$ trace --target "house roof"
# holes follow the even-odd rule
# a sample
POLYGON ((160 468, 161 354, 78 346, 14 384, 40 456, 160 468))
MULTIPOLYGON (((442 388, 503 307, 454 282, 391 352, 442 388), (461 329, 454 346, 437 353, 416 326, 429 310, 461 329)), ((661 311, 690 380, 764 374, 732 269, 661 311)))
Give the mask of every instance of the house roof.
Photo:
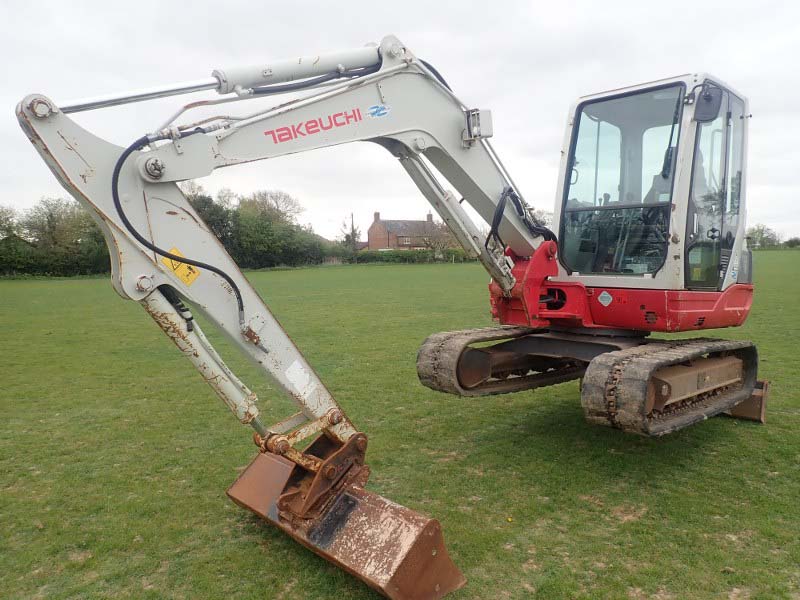
POLYGON ((432 224, 426 220, 381 220, 380 222, 385 226, 388 232, 393 233, 399 236, 414 237, 430 236, 432 232, 432 224))

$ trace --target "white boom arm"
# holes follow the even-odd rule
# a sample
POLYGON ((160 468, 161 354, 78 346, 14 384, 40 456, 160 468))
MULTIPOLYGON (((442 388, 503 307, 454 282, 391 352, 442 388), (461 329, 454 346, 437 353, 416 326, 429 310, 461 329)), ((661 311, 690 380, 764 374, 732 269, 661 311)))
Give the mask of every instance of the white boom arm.
POLYGON ((314 471, 313 459, 291 448, 295 442, 323 430, 344 444, 357 431, 213 234, 200 219, 175 182, 206 176, 216 168, 354 141, 372 141, 388 149, 399 161, 466 250, 476 254, 495 280, 507 291, 515 284, 501 244, 487 244, 454 195, 440 185, 427 163, 433 164, 488 223, 501 218, 495 233, 519 256, 529 256, 540 241, 527 218, 524 203, 516 196, 515 209, 497 211, 515 188, 487 140, 492 131, 489 111, 467 110, 435 72, 390 35, 377 47, 240 69, 218 70, 208 79, 122 95, 80 101, 60 107, 42 95, 27 96, 17 107, 17 116, 26 133, 63 186, 90 211, 105 235, 112 257, 112 284, 122 297, 139 301, 241 421, 252 425, 272 450, 314 471), (212 89, 232 97, 188 106, 207 105, 281 92, 310 90, 310 94, 242 118, 218 117, 185 127, 165 126, 126 150, 96 137, 76 124, 65 113, 199 90, 212 89), (261 420, 253 393, 233 375, 205 338, 182 300, 187 301, 218 327, 299 405, 300 412, 268 428, 261 420))

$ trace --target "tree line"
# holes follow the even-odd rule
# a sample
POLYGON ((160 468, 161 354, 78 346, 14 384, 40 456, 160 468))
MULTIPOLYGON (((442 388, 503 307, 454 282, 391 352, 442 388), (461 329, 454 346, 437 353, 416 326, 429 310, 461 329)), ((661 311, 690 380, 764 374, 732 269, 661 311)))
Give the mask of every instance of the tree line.
POLYGON ((21 274, 62 276, 108 272, 110 266, 108 252, 102 233, 87 212, 74 201, 57 198, 43 198, 33 208, 22 214, 9 207, 0 206, 0 275, 17 275, 21 274))
MULTIPOLYGON (((195 182, 188 182, 180 186, 192 206, 240 267, 251 269, 318 264, 331 257, 336 262, 431 262, 439 260, 458 262, 468 259, 461 249, 452 249, 448 231, 444 247, 439 234, 445 235, 446 226, 437 223, 436 233, 431 236, 430 251, 398 256, 393 253, 359 252, 361 232, 351 221, 348 231, 343 230, 337 241, 328 241, 297 221, 304 208, 294 196, 280 190, 262 190, 247 194, 237 194, 228 189, 221 189, 214 198, 195 182)), ((42 198, 32 209, 22 212, 0 205, 0 276, 33 275, 66 276, 100 274, 110 272, 110 259, 102 232, 90 215, 75 200, 60 198, 42 198)))
MULTIPOLYGON (((303 209, 296 198, 282 191, 264 190, 241 196, 223 188, 214 199, 201 187, 190 182, 182 187, 187 199, 238 264, 244 268, 267 268, 281 265, 296 266, 320 263, 328 256, 348 256, 349 250, 341 244, 328 241, 296 221, 303 209)), ((22 212, 0 205, 0 275, 47 275, 64 276, 106 273, 111 269, 108 251, 101 231, 89 214, 74 199, 42 198, 32 209, 22 212)))
POLYGON ((749 247, 752 249, 772 249, 781 247, 794 248, 800 247, 800 237, 791 237, 783 241, 781 234, 769 227, 763 224, 757 224, 747 229, 746 236, 748 240, 749 247))
POLYGON ((200 187, 190 182, 184 186, 184 193, 193 207, 240 267, 257 269, 279 266, 297 266, 321 263, 326 256, 343 252, 341 247, 314 233, 310 226, 301 225, 296 221, 303 209, 299 201, 284 191, 267 190, 257 191, 248 195, 237 195, 226 189, 220 190, 215 200, 200 187))
MULTIPOLYGON (((311 228, 297 223, 303 208, 297 199, 283 191, 263 190, 242 196, 224 188, 214 198, 198 185, 188 182, 182 186, 185 195, 196 211, 240 266, 253 269, 318 264, 330 256, 341 262, 428 262, 439 260, 458 262, 470 260, 457 245, 443 223, 436 223, 424 250, 415 251, 375 252, 357 251, 361 233, 351 220, 344 223, 339 240, 331 242, 314 233, 311 228)), ((0 205, 0 275, 46 275, 65 276, 107 273, 110 268, 108 251, 101 231, 89 214, 75 200, 59 198, 42 198, 34 207, 22 213, 0 205)), ((752 248, 800 247, 800 238, 794 237, 783 242, 777 232, 759 223, 746 231, 752 248)))

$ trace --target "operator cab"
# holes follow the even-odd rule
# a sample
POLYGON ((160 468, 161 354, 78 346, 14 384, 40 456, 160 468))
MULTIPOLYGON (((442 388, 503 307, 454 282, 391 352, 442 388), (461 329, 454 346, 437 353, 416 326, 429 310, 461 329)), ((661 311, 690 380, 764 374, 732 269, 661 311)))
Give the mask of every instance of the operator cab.
POLYGON ((745 147, 746 101, 718 83, 705 77, 690 89, 691 78, 677 78, 668 82, 590 98, 578 104, 574 117, 565 176, 560 225, 561 264, 574 275, 624 275, 641 278, 655 278, 667 262, 671 244, 683 243, 683 280, 674 286, 686 289, 720 290, 749 276, 747 264, 738 272, 738 254, 734 266, 733 253, 745 247, 739 238, 743 237, 743 182, 745 147))

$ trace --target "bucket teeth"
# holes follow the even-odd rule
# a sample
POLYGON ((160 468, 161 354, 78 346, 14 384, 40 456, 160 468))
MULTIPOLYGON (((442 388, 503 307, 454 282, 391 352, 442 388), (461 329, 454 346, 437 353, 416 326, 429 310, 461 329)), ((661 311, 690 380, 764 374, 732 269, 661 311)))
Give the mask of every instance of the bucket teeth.
POLYGON ((440 524, 434 520, 368 491, 359 485, 351 483, 338 491, 336 497, 327 503, 324 511, 310 519, 287 518, 278 508, 278 502, 296 466, 281 456, 261 452, 226 492, 233 501, 272 523, 309 549, 360 579, 387 597, 398 600, 432 600, 440 598, 464 585, 467 581, 450 558, 445 546, 440 524))

